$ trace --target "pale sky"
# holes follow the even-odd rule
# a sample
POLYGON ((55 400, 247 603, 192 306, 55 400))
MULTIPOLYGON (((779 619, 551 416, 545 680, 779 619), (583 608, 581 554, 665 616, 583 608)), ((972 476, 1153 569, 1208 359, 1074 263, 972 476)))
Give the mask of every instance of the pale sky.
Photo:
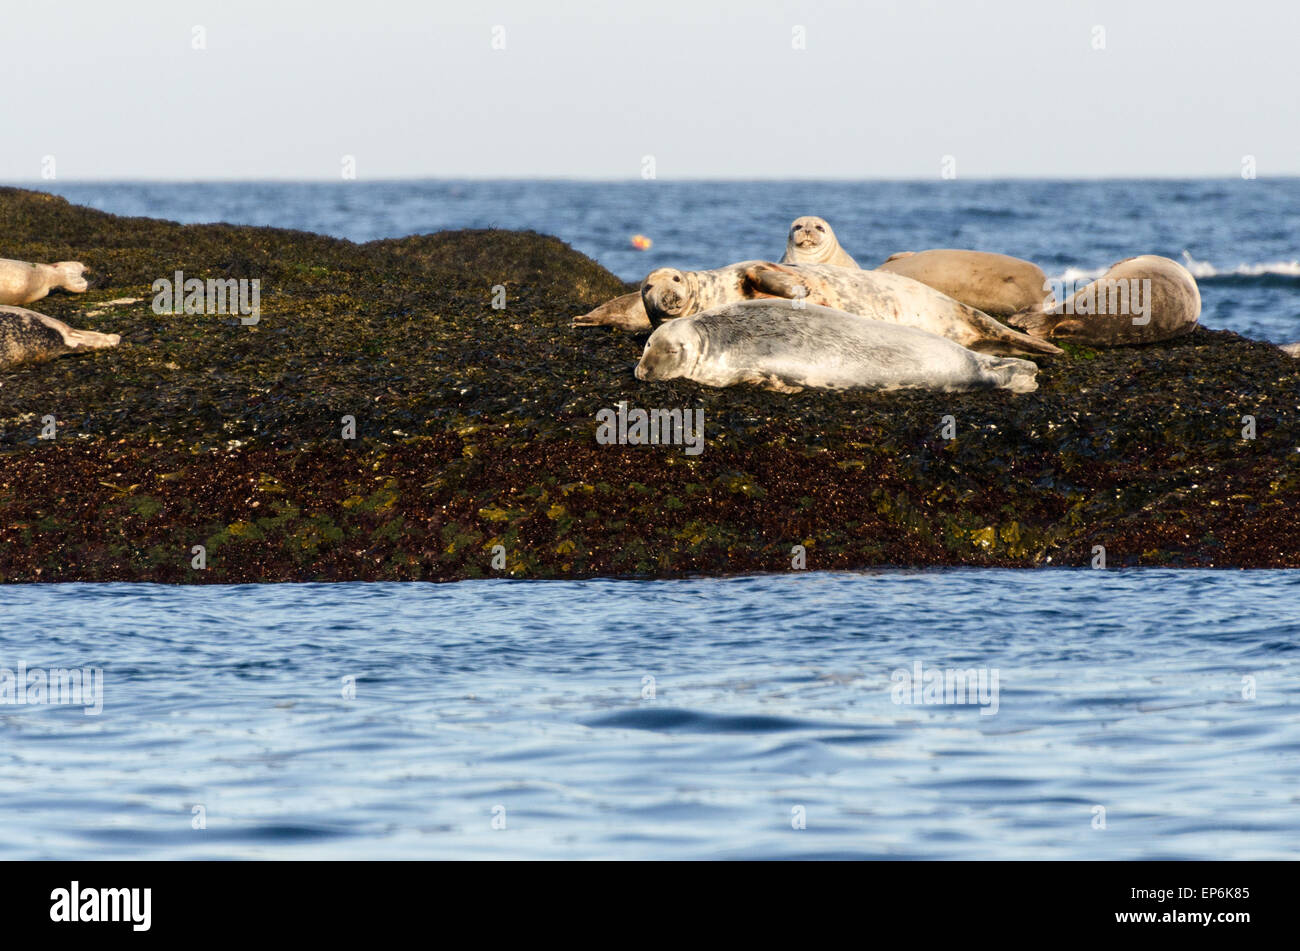
POLYGON ((947 155, 957 177, 1240 177, 1244 158, 1253 155, 1259 177, 1300 174, 1300 5, 1294 0, 920 0, 772 2, 768 0, 534 0, 380 0, 304 3, 168 0, 3 0, 0 66, 0 181, 39 181, 50 166, 58 179, 340 179, 344 156, 354 156, 357 178, 514 177, 636 179, 650 155, 658 178, 939 178, 947 155))

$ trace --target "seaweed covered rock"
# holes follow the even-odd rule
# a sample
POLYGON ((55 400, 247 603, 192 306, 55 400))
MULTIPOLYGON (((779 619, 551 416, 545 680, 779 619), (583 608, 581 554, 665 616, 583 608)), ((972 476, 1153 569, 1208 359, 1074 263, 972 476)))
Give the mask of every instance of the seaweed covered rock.
POLYGON ((1272 345, 1205 328, 1167 343, 1095 352, 1077 349, 1041 364, 1038 392, 774 394, 746 386, 714 391, 688 382, 641 383, 631 375, 645 336, 569 326, 570 318, 628 290, 621 280, 551 236, 498 230, 458 231, 362 244, 285 230, 116 217, 37 192, 0 188, 0 256, 25 260, 80 260, 90 266, 86 295, 51 294, 37 309, 81 328, 122 335, 117 349, 0 372, 0 580, 214 581, 448 579, 505 574, 514 577, 653 576, 789 569, 797 545, 809 569, 880 565, 1090 565, 1101 547, 1109 565, 1300 566, 1300 363, 1272 345), (596 440, 598 415, 623 401, 632 407, 703 410, 705 451, 691 456, 678 445, 607 445, 596 440), (259 281, 261 313, 254 324, 230 313, 156 312, 154 281, 184 279, 259 281))

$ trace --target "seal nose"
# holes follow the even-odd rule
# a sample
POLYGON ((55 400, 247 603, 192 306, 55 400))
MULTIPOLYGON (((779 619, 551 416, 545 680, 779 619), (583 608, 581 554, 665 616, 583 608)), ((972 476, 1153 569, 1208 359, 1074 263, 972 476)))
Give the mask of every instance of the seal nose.
POLYGON ((641 362, 639 362, 634 369, 634 374, 637 379, 642 380, 646 380, 646 372, 641 362))

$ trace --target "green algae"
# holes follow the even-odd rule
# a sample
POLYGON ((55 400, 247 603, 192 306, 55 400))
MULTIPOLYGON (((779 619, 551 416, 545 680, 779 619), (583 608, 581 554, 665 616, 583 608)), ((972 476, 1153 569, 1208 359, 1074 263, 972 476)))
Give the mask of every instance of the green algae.
POLYGON ((790 570, 791 546, 804 544, 809 569, 881 565, 1089 565, 1093 545, 1105 545, 1109 565, 1300 566, 1300 363, 1269 344, 1204 329, 1166 343, 1098 352, 1075 347, 1042 366, 1038 392, 774 394, 746 386, 714 391, 688 382, 640 383, 630 374, 645 337, 600 329, 572 329, 569 319, 626 290, 622 281, 554 238, 529 232, 461 231, 361 244, 290 231, 119 218, 34 192, 0 188, 3 256, 31 260, 81 260, 91 266, 87 295, 53 294, 37 308, 77 326, 124 336, 119 349, 3 371, 0 388, 0 576, 7 580, 150 580, 171 582, 681 575, 790 570), (706 443, 703 455, 686 457, 679 446, 597 446, 595 413, 624 399, 633 407, 703 408, 706 443), (229 316, 154 314, 150 284, 175 273, 262 281, 262 321, 248 328, 229 316), (190 568, 190 546, 207 543, 208 568, 190 568), (38 439, 43 416, 59 420, 58 439, 38 439), (357 439, 342 439, 344 416, 355 418, 357 439), (1255 417, 1255 439, 1242 439, 1243 416, 1255 417), (497 285, 506 287, 506 309, 491 307, 497 285), (494 545, 505 548, 505 569, 492 568, 494 545), (956 439, 944 439, 945 416, 956 422, 956 439))

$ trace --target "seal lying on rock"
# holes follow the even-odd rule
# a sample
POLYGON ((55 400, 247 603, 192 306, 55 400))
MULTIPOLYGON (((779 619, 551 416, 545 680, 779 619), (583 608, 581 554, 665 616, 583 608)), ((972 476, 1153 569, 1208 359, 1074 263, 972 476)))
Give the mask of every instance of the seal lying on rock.
POLYGON ((651 272, 642 286, 642 298, 652 325, 742 300, 775 297, 831 307, 862 317, 906 325, 936 333, 976 351, 1012 355, 1048 355, 1062 352, 1057 346, 1006 327, 979 311, 915 280, 886 272, 857 270, 829 265, 780 265, 759 261, 749 261, 710 271, 686 272, 664 267, 651 272))
POLYGON ((23 363, 44 361, 71 352, 113 347, 119 344, 121 336, 74 329, 54 318, 22 308, 10 306, 0 306, 0 369, 23 363))
POLYGON ((572 326, 610 326, 632 331, 651 329, 651 324, 638 291, 611 300, 584 315, 573 318, 572 326))
POLYGON ((826 307, 783 300, 739 301, 661 325, 651 334, 634 374, 641 380, 663 380, 683 377, 709 386, 722 387, 751 382, 779 392, 796 393, 805 388, 835 390, 862 388, 879 390, 922 389, 950 392, 1003 387, 1017 393, 1035 391, 1037 366, 1029 361, 978 354, 936 334, 899 324, 865 319, 826 307))
MULTIPOLYGON (((788 233, 786 249, 781 263, 808 264, 825 264, 860 269, 858 263, 842 249, 830 225, 821 217, 805 216, 794 220, 788 233)), ((584 315, 573 318, 571 326, 611 326, 630 331, 649 330, 651 325, 639 292, 619 297, 605 303, 584 315)))
POLYGON ((961 249, 937 249, 918 252, 904 252, 893 255, 875 270, 904 275, 921 282, 959 301, 993 316, 1002 317, 1035 308, 1046 309, 1054 304, 1047 277, 1039 267, 1030 262, 1001 254, 961 249))
POLYGON ((1280 345, 1280 347, 1284 352, 1293 357, 1300 358, 1300 342, 1292 343, 1293 344, 1280 345))
POLYGON ((88 284, 82 275, 87 269, 84 264, 77 262, 60 262, 52 265, 31 263, 0 258, 0 305, 19 305, 34 302, 46 297, 51 289, 62 288, 75 293, 81 293, 87 290, 88 284))
POLYGON ((1194 330, 1201 308, 1201 299, 1195 279, 1181 264, 1162 256, 1144 255, 1118 261, 1103 275, 1065 301, 1056 303, 1050 311, 1029 310, 1010 316, 1007 322, 1037 337, 1062 339, 1092 347, 1109 347, 1166 340, 1194 330))
POLYGON ((786 249, 781 264, 823 264, 860 269, 860 265, 841 247, 830 225, 824 219, 814 216, 806 216, 795 219, 788 233, 786 249))

